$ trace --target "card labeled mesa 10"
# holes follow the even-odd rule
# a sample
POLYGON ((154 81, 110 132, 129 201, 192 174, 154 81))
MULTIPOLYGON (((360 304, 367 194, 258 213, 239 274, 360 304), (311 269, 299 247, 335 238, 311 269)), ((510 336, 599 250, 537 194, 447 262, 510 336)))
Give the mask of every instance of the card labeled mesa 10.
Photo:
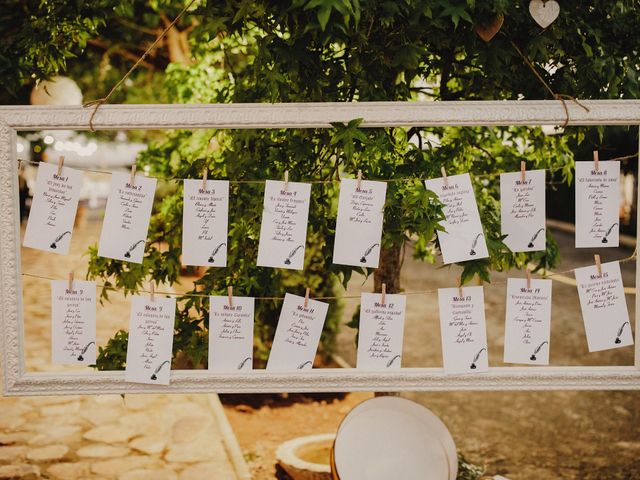
POLYGON ((209 344, 208 367, 210 371, 224 371, 228 372, 241 371, 250 371, 253 367, 253 347, 254 313, 255 300, 251 297, 231 297, 231 303, 228 296, 210 296, 209 325, 209 344))

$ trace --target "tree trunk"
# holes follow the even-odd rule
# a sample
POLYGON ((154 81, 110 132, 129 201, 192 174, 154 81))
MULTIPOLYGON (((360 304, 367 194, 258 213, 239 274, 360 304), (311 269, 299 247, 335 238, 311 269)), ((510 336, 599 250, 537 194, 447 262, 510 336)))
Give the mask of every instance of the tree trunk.
POLYGON ((402 246, 395 246, 390 248, 381 250, 379 267, 374 272, 374 286, 375 292, 380 292, 382 283, 386 283, 386 293, 400 293, 400 278, 401 258, 402 246))

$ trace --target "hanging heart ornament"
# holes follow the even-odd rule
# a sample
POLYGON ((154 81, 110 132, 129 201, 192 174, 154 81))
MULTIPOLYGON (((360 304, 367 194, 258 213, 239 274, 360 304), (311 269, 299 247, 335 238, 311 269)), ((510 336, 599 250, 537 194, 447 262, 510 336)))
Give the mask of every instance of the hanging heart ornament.
POLYGON ((503 15, 498 15, 493 17, 490 22, 486 23, 478 24, 474 25, 474 29, 477 34, 480 38, 486 42, 489 42, 498 32, 502 26, 504 21, 503 15))
POLYGON ((556 0, 532 0, 529 5, 529 11, 534 20, 543 28, 547 28, 552 23, 556 20, 560 12, 560 6, 556 0))

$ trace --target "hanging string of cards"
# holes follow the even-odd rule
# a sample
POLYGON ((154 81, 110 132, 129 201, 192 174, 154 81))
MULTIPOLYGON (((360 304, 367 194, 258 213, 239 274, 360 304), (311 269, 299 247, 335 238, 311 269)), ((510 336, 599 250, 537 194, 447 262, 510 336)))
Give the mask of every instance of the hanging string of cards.
MULTIPOLYGON (((289 181, 287 172, 283 181, 266 181, 257 262, 259 266, 303 270, 311 185, 289 181)), ((357 178, 341 180, 333 258, 335 264, 378 268, 387 182, 363 180, 360 171, 357 178)), ((98 250, 100 256, 135 263, 142 263, 157 179, 136 174, 134 165, 130 174, 113 172, 98 250)), ((69 251, 82 182, 82 172, 64 166, 62 157, 57 165, 40 163, 23 245, 64 255, 69 251)), ((595 265, 576 269, 575 274, 589 352, 632 345, 633 340, 619 262, 602 263, 596 254, 595 265)), ((176 299, 153 294, 153 283, 150 296, 132 296, 125 379, 129 382, 169 384, 170 378, 176 299)), ((229 181, 207 179, 206 170, 202 179, 184 179, 183 249, 182 258, 184 265, 226 267, 229 196, 229 181)), ((448 374, 475 373, 489 370, 483 286, 438 289, 444 371, 448 374)), ((551 310, 551 280, 508 278, 504 359, 505 363, 549 365, 551 310)), ((594 151, 594 161, 576 163, 576 247, 616 247, 619 241, 618 205, 620 196, 620 166, 618 161, 600 161, 594 151)), ((62 364, 94 364, 96 360, 96 283, 76 280, 70 275, 68 280, 52 280, 52 362, 62 364)), ((442 177, 425 180, 425 187, 435 193, 443 205, 445 220, 437 233, 444 264, 487 258, 489 253, 469 173, 448 176, 442 168, 442 177)), ((526 171, 522 161, 521 171, 500 174, 501 223, 506 245, 515 253, 545 250, 545 170, 526 171)), ((376 371, 401 368, 406 295, 386 294, 384 286, 381 293, 362 293, 357 368, 376 371)), ((295 371, 312 368, 329 304, 309 298, 309 289, 304 297, 286 293, 266 370, 295 371)), ((213 371, 251 371, 253 362, 254 298, 234 296, 231 287, 227 296, 210 296, 209 369, 213 371)))

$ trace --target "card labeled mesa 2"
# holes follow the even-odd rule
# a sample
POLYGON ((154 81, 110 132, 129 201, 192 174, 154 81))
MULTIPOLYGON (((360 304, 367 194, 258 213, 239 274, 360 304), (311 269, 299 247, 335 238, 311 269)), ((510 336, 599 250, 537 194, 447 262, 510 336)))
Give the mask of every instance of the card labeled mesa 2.
POLYGON ((342 179, 340 188, 339 201, 334 246, 333 263, 336 264, 377 268, 379 263, 380 246, 384 216, 384 207, 386 191, 386 183, 382 182, 361 180, 359 189, 357 179, 342 179))
POLYGON ((209 326, 209 345, 208 370, 231 372, 241 370, 252 371, 253 355, 254 307, 255 301, 252 297, 231 297, 231 305, 228 296, 210 296, 209 326))
POLYGON ((300 296, 287 293, 285 296, 266 369, 270 370, 293 371, 312 368, 329 304, 310 299, 306 307, 304 306, 305 298, 300 296))
POLYGON ((504 363, 549 365, 550 340, 551 304, 552 281, 544 279, 531 279, 529 288, 527 279, 508 278, 507 283, 506 316, 504 350, 504 363))
POLYGON ((142 262, 156 187, 156 178, 141 176, 135 176, 135 182, 131 183, 132 175, 125 173, 113 172, 99 244, 98 256, 137 263, 142 262))
POLYGON ((619 247, 619 210, 621 193, 620 188, 620 162, 616 161, 589 162, 581 161, 575 163, 575 185, 576 219, 575 223, 576 231, 575 244, 577 248, 604 247, 619 247))
POLYGON ((488 371, 488 359, 483 287, 476 286, 474 287, 462 287, 462 297, 458 288, 449 288, 439 289, 438 293, 444 370, 446 374, 476 373, 488 371))
POLYGON ((185 179, 184 185, 183 231, 182 240, 182 264, 194 266, 214 266, 223 267, 227 265, 228 204, 229 200, 229 182, 224 180, 206 180, 203 186, 203 180, 185 179))
POLYGON ((524 252, 545 250, 546 246, 545 223, 545 170, 525 171, 524 180, 521 172, 512 172, 500 174, 501 227, 502 235, 507 235, 504 242, 512 252, 524 252))
POLYGON ((452 176, 425 180, 426 188, 436 194, 444 206, 443 211, 446 219, 442 224, 445 230, 437 232, 444 263, 447 264, 489 257, 474 192, 469 174, 462 174, 452 176))
POLYGON ((601 276, 598 272, 597 266, 584 267, 575 270, 575 274, 589 351, 591 352, 633 345, 633 339, 622 280, 620 267, 618 262, 601 263, 601 276))
POLYGON ((385 294, 385 303, 382 303, 382 294, 362 293, 361 302, 357 359, 357 369, 373 370, 400 369, 401 365, 406 299, 405 295, 385 294))
POLYGON ((65 280, 55 280, 51 282, 52 304, 52 364, 79 365, 94 365, 96 361, 96 283, 89 281, 72 281, 70 286, 70 282, 65 280))
POLYGON ((57 166, 41 162, 39 165, 33 199, 24 237, 24 246, 56 253, 64 254, 68 253, 83 180, 83 172, 63 166, 59 176, 57 166))
POLYGON ((304 258, 311 186, 304 183, 273 181, 267 180, 265 185, 264 204, 259 243, 257 266, 303 270, 304 258))
POLYGON ((168 385, 170 378, 174 323, 176 302, 175 298, 160 297, 156 295, 153 300, 148 296, 131 296, 132 303, 126 361, 125 382, 168 385))

